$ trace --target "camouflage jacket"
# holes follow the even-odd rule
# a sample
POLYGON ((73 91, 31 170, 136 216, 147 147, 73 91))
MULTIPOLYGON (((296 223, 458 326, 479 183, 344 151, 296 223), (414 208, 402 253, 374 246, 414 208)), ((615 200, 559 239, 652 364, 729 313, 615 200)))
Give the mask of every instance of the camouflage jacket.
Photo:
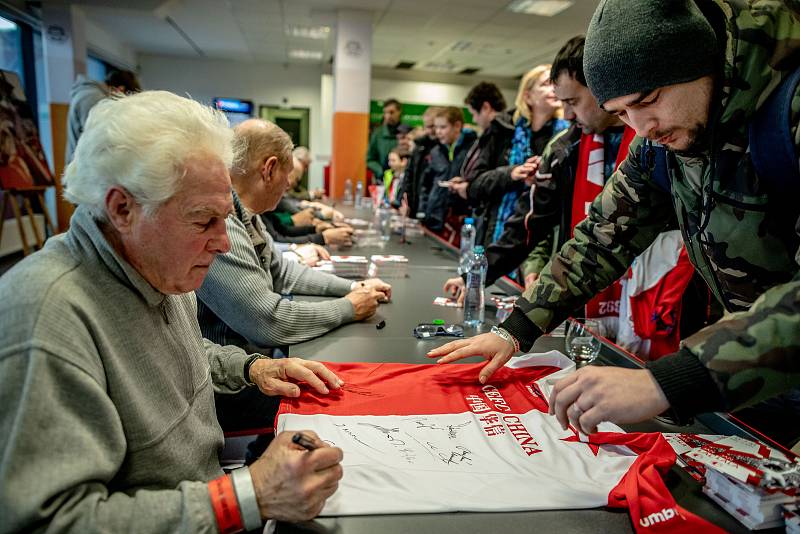
MULTIPOLYGON (((754 113, 784 77, 800 66, 800 8, 795 1, 757 0, 744 7, 722 0, 707 0, 700 4, 724 44, 724 72, 709 122, 711 147, 703 157, 685 158, 669 153, 671 194, 656 186, 639 154, 642 138, 633 139, 628 157, 594 201, 587 219, 576 227, 574 236, 542 271, 540 281, 518 301, 518 307, 503 324, 527 349, 540 334, 551 330, 587 300, 622 275, 635 256, 642 252, 659 233, 668 229, 676 214, 691 260, 730 315, 683 341, 681 351, 651 363, 650 368, 679 419, 703 411, 730 409, 750 404, 800 385, 800 201, 772 190, 755 175, 747 148, 747 126, 754 113)), ((796 92, 791 120, 795 144, 800 147, 800 91, 796 92)))

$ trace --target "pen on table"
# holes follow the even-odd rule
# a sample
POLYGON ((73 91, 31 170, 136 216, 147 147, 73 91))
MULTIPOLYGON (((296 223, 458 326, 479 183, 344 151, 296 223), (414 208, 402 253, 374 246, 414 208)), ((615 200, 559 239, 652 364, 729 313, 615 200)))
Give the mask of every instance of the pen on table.
POLYGON ((318 448, 310 439, 303 434, 297 431, 292 438, 292 442, 296 444, 301 446, 308 451, 314 450, 318 448))

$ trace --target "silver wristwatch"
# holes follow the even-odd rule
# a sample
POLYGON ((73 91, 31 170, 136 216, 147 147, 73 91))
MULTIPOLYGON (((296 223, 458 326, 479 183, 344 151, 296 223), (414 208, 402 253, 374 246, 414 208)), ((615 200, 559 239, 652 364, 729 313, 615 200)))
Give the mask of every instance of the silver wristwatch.
POLYGON ((248 467, 241 467, 230 472, 231 479, 236 495, 245 531, 249 531, 262 528, 263 524, 250 472, 248 467))
POLYGON ((515 337, 506 330, 502 328, 496 326, 492 326, 491 330, 490 330, 492 334, 496 335, 511 344, 514 349, 514 352, 518 352, 520 349, 519 343, 515 337))

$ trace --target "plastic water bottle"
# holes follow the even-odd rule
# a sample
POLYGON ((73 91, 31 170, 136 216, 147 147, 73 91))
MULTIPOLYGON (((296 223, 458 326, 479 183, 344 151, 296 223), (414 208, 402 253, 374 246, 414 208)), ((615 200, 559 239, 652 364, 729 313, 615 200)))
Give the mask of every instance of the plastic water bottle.
POLYGON ((378 209, 380 224, 381 237, 384 242, 390 241, 391 236, 391 226, 392 212, 388 205, 383 205, 378 209))
POLYGON ((373 214, 373 225, 375 230, 377 230, 380 235, 381 240, 385 242, 389 241, 391 236, 391 222, 392 212, 388 205, 387 205, 382 201, 378 203, 378 204, 373 214))
POLYGON ((353 205, 353 198, 352 181, 350 178, 346 178, 344 186, 344 192, 343 203, 346 205, 353 205))
POLYGON ((474 249, 467 273, 464 308, 464 324, 468 327, 479 327, 484 321, 484 292, 486 277, 488 269, 488 261, 484 253, 484 246, 477 245, 474 249))
POLYGON ((355 203, 355 208, 360 208, 362 204, 363 194, 363 183, 360 179, 356 184, 355 203))
POLYGON ((460 256, 458 274, 460 275, 467 272, 473 251, 475 241, 476 231, 473 218, 469 217, 465 218, 464 223, 461 229, 460 240, 460 256))

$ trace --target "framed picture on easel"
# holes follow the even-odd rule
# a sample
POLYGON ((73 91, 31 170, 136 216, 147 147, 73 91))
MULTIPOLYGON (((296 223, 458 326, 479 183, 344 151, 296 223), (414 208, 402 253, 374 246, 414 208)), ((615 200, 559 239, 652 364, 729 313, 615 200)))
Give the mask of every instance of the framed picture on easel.
POLYGON ((40 142, 39 133, 29 105, 26 100, 19 77, 15 72, 0 70, 0 191, 3 197, 0 213, 0 240, 7 208, 10 204, 17 222, 24 253, 28 253, 29 249, 22 220, 22 208, 26 210, 37 245, 41 248, 44 241, 35 219, 32 200, 37 203, 44 214, 45 226, 54 229, 44 202, 44 190, 55 184, 40 142))
POLYGON ((18 75, 11 71, 0 70, 0 188, 7 190, 12 189, 24 189, 37 186, 53 186, 53 178, 40 142, 38 130, 29 105, 26 100, 18 75))

